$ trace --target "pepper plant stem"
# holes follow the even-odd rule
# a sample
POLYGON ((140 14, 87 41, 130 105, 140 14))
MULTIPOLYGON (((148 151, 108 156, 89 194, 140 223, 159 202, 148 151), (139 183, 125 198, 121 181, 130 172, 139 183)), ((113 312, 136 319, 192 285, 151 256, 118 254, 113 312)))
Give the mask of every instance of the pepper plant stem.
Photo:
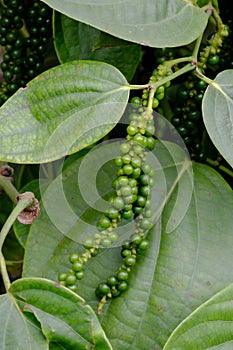
POLYGON ((22 197, 24 198, 20 199, 15 207, 12 211, 2 228, 0 234, 0 267, 3 281, 6 291, 8 290, 11 284, 10 281, 7 271, 5 260, 2 252, 2 248, 5 240, 14 222, 22 211, 29 206, 31 202, 30 198, 26 197, 22 197))
POLYGON ((0 189, 3 189, 4 191, 12 201, 15 205, 17 202, 17 197, 19 194, 19 193, 12 183, 10 178, 5 176, 0 175, 0 189))

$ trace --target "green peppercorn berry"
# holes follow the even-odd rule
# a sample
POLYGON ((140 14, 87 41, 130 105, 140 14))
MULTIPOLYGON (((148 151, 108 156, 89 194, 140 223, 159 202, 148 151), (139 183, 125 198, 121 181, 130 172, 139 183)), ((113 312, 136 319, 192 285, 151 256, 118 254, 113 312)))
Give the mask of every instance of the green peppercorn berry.
POLYGON ((130 121, 132 122, 133 121, 137 122, 139 117, 139 115, 138 114, 133 112, 133 114, 132 112, 129 116, 130 121))
POLYGON ((118 240, 118 236, 117 232, 114 231, 109 233, 109 237, 112 243, 116 242, 118 240))
POLYGON ((11 70, 7 70, 3 72, 3 76, 6 81, 10 81, 11 80, 13 76, 13 72, 11 70))
POLYGON ((77 253, 71 253, 69 257, 69 261, 72 263, 76 262, 76 260, 77 262, 79 258, 79 254, 77 253))
POLYGON ((131 161, 131 156, 128 154, 126 154, 122 156, 123 165, 124 164, 129 164, 131 161))
POLYGON ((133 148, 134 153, 139 155, 143 154, 143 147, 138 144, 139 145, 135 144, 133 148))
POLYGON ((138 128, 136 126, 132 125, 128 125, 127 130, 126 128, 128 135, 133 136, 138 132, 138 128))
POLYGON ((208 63, 212 65, 217 65, 219 63, 219 59, 220 59, 218 55, 212 55, 214 56, 210 56, 208 59, 208 63))
POLYGON ((107 282, 108 286, 112 287, 115 286, 116 286, 116 285, 118 281, 115 275, 112 275, 107 278, 107 282))
POLYGON ((152 216, 152 210, 148 209, 144 212, 144 216, 147 218, 153 217, 152 216))
POLYGON ((125 205, 125 203, 122 197, 118 196, 114 198, 112 203, 115 208, 119 210, 123 209, 125 205))
POLYGON ((155 139, 152 137, 148 137, 147 140, 147 146, 146 146, 148 150, 152 151, 154 149, 155 145, 155 139))
POLYGON ((133 255, 131 254, 131 250, 126 249, 122 249, 121 254, 122 257, 124 258, 128 256, 129 256, 133 255))
POLYGON ((116 158, 115 161, 115 165, 118 167, 122 167, 123 166, 123 162, 122 157, 121 158, 120 156, 116 158))
POLYGON ((140 133, 138 133, 133 137, 133 141, 139 144, 144 147, 148 146, 147 145, 147 138, 140 133))
POLYGON ((143 238, 140 234, 136 233, 132 234, 130 238, 131 242, 135 245, 139 245, 141 242, 143 238))
POLYGON ((143 174, 139 177, 139 181, 141 185, 148 185, 149 183, 149 176, 147 174, 143 174))
POLYGON ((125 292, 123 291, 127 290, 128 286, 127 282, 123 281, 121 281, 118 285, 118 287, 117 287, 120 292, 125 292))
POLYGON ((72 270, 75 272, 81 271, 83 268, 83 264, 81 262, 77 261, 73 263, 72 266, 72 270))
POLYGON ((151 208, 152 203, 151 199, 149 199, 147 198, 145 205, 145 207, 146 209, 151 208))
POLYGON ((138 188, 139 187, 136 186, 132 187, 131 191, 134 196, 136 194, 137 196, 138 192, 138 188))
POLYGON ((134 214, 132 210, 132 209, 128 210, 123 210, 122 214, 122 218, 127 219, 127 220, 132 218, 134 214))
POLYGON ((127 185, 129 186, 125 186, 121 187, 121 189, 119 191, 122 196, 128 196, 132 194, 132 190, 131 186, 127 185))
POLYGON ((151 244, 148 242, 150 241, 144 238, 141 242, 138 247, 140 250, 145 250, 149 248, 149 244, 151 244))
POLYGON ((141 228, 146 230, 151 228, 153 224, 151 220, 148 218, 143 218, 140 223, 140 226, 141 228))
POLYGON ((185 127, 189 130, 195 128, 195 123, 193 121, 187 120, 186 120, 184 124, 185 127))
POLYGON ((125 270, 120 269, 117 273, 117 274, 116 276, 119 281, 127 281, 129 277, 129 273, 125 270))
POLYGON ((152 105, 152 108, 155 109, 159 106, 159 100, 155 97, 154 97, 152 105))
POLYGON ((127 186, 129 184, 129 180, 127 176, 123 175, 125 176, 122 176, 118 177, 117 182, 120 188, 122 186, 127 186))
POLYGON ((136 200, 138 206, 143 207, 145 206, 146 202, 146 197, 145 197, 141 195, 140 194, 137 198, 137 202, 136 200))
POLYGON ((129 175, 131 175, 133 173, 134 169, 132 166, 133 165, 127 164, 126 163, 123 167, 123 170, 124 174, 129 175))
POLYGON ((132 248, 132 244, 130 240, 126 239, 128 240, 124 240, 122 243, 122 248, 125 249, 130 250, 132 248))
POLYGON ((142 104, 140 103, 142 102, 140 97, 136 96, 132 98, 131 97, 130 102, 133 106, 134 107, 138 108, 137 107, 142 104))
POLYGON ((58 280, 59 282, 64 281, 65 281, 67 277, 67 273, 63 272, 60 272, 58 275, 58 280))
POLYGON ((111 226, 111 222, 107 216, 105 215, 103 215, 99 220, 98 224, 96 225, 99 227, 103 229, 109 228, 111 226))
POLYGON ((135 215, 140 215, 143 211, 143 207, 139 206, 134 206, 133 209, 135 215))
POLYGON ((135 195, 131 194, 127 196, 125 196, 123 197, 125 205, 127 205, 133 203, 136 199, 137 195, 135 198, 135 195))
POLYGON ((65 281, 68 286, 74 285, 75 284, 77 279, 76 279, 75 275, 70 273, 71 274, 68 274, 65 281))
POLYGON ((124 263, 127 267, 131 267, 135 265, 136 263, 136 258, 132 256, 128 256, 124 259, 124 263))
POLYGON ((177 129, 177 130, 181 136, 186 136, 188 132, 186 128, 183 126, 179 126, 177 129))
POLYGON ((99 294, 103 296, 108 294, 109 292, 110 294, 110 288, 107 283, 103 282, 99 284, 97 288, 97 289, 99 293, 99 294))
POLYGON ((183 139, 184 143, 187 145, 191 143, 192 141, 192 137, 188 136, 185 136, 183 139))
POLYGON ((83 279, 84 277, 84 273, 81 269, 81 271, 77 271, 75 274, 76 278, 79 280, 83 279))
POLYGON ((135 168, 137 168, 141 166, 142 161, 140 157, 136 156, 134 156, 131 160, 131 165, 135 168))
POLYGON ((199 119, 200 115, 200 112, 197 110, 193 111, 190 111, 187 116, 189 120, 193 120, 194 121, 198 119, 199 119))
POLYGON ((157 93, 156 91, 156 98, 159 102, 160 101, 164 98, 164 93, 157 93))
POLYGON ((94 244, 94 243, 93 239, 89 238, 88 238, 84 240, 83 245, 85 249, 89 249, 93 248, 94 244))
POLYGON ((148 136, 153 136, 155 132, 155 128, 154 125, 147 124, 146 130, 145 131, 145 135, 148 136))
POLYGON ((111 246, 112 242, 110 238, 108 237, 103 237, 100 242, 101 246, 103 247, 107 247, 111 246))
POLYGON ((118 289, 114 288, 116 289, 112 289, 111 294, 112 294, 112 298, 113 296, 114 298, 119 296, 121 293, 118 289))
POLYGON ((180 87, 179 85, 179 88, 177 92, 177 96, 179 101, 183 102, 188 99, 189 95, 188 90, 187 92, 186 87, 181 85, 180 87))
POLYGON ((143 162, 142 165, 142 169, 145 174, 149 174, 150 173, 152 169, 150 164, 146 162, 143 162))
POLYGON ((112 207, 108 209, 105 214, 111 219, 117 219, 119 216, 119 212, 116 208, 112 207))
POLYGON ((201 91, 205 89, 207 85, 207 83, 206 82, 202 80, 198 80, 198 82, 196 84, 198 90, 201 91))
POLYGON ((175 115, 171 118, 171 123, 175 126, 177 127, 178 126, 181 124, 181 118, 175 115))
POLYGON ((203 98, 203 92, 198 93, 195 97, 195 101, 198 103, 201 103, 203 98))
POLYGON ((139 177, 141 173, 141 168, 139 167, 135 168, 134 169, 132 175, 133 178, 135 179, 139 178, 139 177))
POLYGON ((145 186, 141 186, 139 192, 140 190, 140 194, 144 197, 146 197, 150 195, 151 194, 151 190, 150 186, 146 185, 145 186))
POLYGON ((130 151, 131 147, 129 143, 124 142, 124 144, 123 142, 120 146, 120 150, 122 154, 128 153, 130 151))

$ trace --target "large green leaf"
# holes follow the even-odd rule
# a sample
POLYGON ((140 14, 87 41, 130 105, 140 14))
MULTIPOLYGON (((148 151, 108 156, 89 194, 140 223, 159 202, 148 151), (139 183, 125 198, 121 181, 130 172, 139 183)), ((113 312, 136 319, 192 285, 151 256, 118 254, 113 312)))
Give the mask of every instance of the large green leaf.
POLYGON ((11 350, 15 349, 22 350, 31 350, 33 347, 33 350, 48 350, 49 348, 48 343, 41 331, 39 322, 31 315, 22 313, 19 307, 12 296, 13 295, 8 294, 0 295, 0 350, 11 350))
POLYGON ((182 348, 199 350, 208 349, 206 348, 215 350, 220 349, 230 350, 233 346, 233 305, 232 300, 233 290, 233 286, 231 283, 227 288, 222 290, 206 302, 204 303, 185 319, 174 331, 164 347, 164 350, 178 350, 182 348))
MULTIPOLYGON (((105 350, 110 350, 111 346, 106 337, 99 323, 96 315, 92 309, 87 305, 85 305, 84 300, 76 294, 52 281, 44 279, 29 278, 15 281, 12 285, 10 290, 23 313, 33 313, 38 321, 40 322, 42 331, 48 342, 54 342, 59 348, 74 349, 92 349, 96 347, 105 350)), ((13 328, 17 328, 16 322, 13 328)))
POLYGON ((110 131, 118 121, 125 109, 128 100, 129 90, 125 77, 114 67, 105 63, 92 61, 74 61, 53 68, 43 73, 31 81, 26 88, 21 88, 0 108, 0 159, 16 163, 41 163, 48 162, 77 151, 94 143, 110 131))
POLYGON ((102 324, 112 344, 114 349, 141 349, 146 342, 148 349, 162 349, 168 338, 174 329, 178 325, 199 306, 231 282, 233 276, 231 267, 232 261, 231 247, 233 243, 232 231, 233 221, 231 214, 233 208, 232 191, 212 169, 200 164, 194 164, 194 190, 193 197, 188 210, 183 220, 177 228, 170 234, 164 233, 164 227, 170 214, 173 198, 168 202, 163 215, 162 232, 158 258, 155 252, 155 242, 159 234, 159 227, 155 228, 150 234, 151 248, 143 263, 137 267, 130 282, 131 288, 120 299, 113 301, 103 314, 102 324), (151 272, 154 268, 155 272, 151 279, 151 272), (118 343, 117 337, 123 339, 118 343))
POLYGON ((203 115, 205 125, 210 136, 214 144, 219 151, 230 165, 233 166, 233 70, 225 70, 217 75, 212 84, 209 85, 205 93, 202 101, 203 115))
POLYGON ((120 70, 129 82, 133 77, 136 69, 141 59, 141 46, 117 38, 102 32, 95 28, 75 20, 58 12, 54 11, 54 43, 57 55, 61 63, 79 59, 102 61, 113 65, 120 70))
POLYGON ((97 28, 117 37, 130 41, 154 47, 173 47, 188 44, 197 38, 204 30, 206 26, 208 17, 200 8, 193 6, 192 1, 175 0, 171 1, 151 0, 126 0, 122 1, 104 0, 92 0, 87 2, 82 0, 47 0, 42 0, 47 4, 56 10, 68 16, 97 28))
MULTIPOLYGON (((177 159, 182 159, 182 155, 174 157, 175 149, 171 153, 171 144, 157 142, 154 153, 156 172, 155 198, 156 226, 147 234, 151 244, 147 255, 140 258, 130 278, 130 289, 118 298, 106 304, 100 317, 101 322, 114 350, 143 349, 146 345, 148 349, 161 349, 175 328, 199 306, 229 284, 232 280, 232 252, 233 238, 232 234, 233 220, 232 216, 233 204, 232 191, 222 178, 208 166, 197 164, 193 165, 194 185, 190 203, 183 198, 190 185, 186 177, 181 187, 182 193, 177 190, 177 175, 181 182, 188 167, 178 167, 177 159), (177 201, 186 201, 182 218, 180 205, 176 218, 174 208, 177 208, 177 201), (176 221, 172 229, 167 234, 167 227, 171 217, 176 221), (159 216, 165 201, 167 203, 160 220, 159 216)), ((43 208, 41 217, 32 225, 27 242, 23 275, 28 276, 39 276, 56 279, 59 271, 68 271, 70 267, 68 257, 71 251, 84 252, 81 243, 83 238, 92 236, 95 232, 95 226, 100 214, 96 209, 90 209, 88 204, 84 199, 77 184, 77 172, 81 170, 85 157, 68 166, 63 173, 62 181, 65 203, 59 202, 55 192, 61 191, 60 175, 47 189, 44 197, 47 213, 43 208), (68 213, 68 220, 60 214, 69 209, 73 210, 74 218, 68 213), (52 203, 53 210, 49 212, 47 204, 52 203), (43 255, 37 247, 43 247, 43 255), (53 211, 59 213, 54 216, 53 211)), ((98 283, 117 270, 121 264, 120 247, 106 249, 86 264, 84 279, 78 282, 78 292, 96 311, 98 303, 94 292, 98 283)), ((109 161, 104 169, 99 169, 97 183, 100 197, 109 193, 114 172, 109 161)), ((132 233, 134 225, 123 225, 123 239, 132 233)), ((90 162, 90 170, 86 172, 87 182, 93 168, 94 163, 90 162)), ((90 183, 87 191, 92 188, 90 183)))

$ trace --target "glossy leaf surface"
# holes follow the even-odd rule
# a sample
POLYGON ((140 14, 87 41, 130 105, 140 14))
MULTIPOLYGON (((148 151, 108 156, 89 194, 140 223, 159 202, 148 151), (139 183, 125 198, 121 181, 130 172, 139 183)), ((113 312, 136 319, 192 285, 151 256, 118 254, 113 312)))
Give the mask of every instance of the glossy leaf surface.
POLYGON ((196 39, 204 30, 206 26, 208 17, 201 9, 192 5, 191 2, 179 0, 168 1, 152 0, 126 0, 122 1, 104 0, 93 1, 73 0, 44 0, 44 2, 56 10, 68 16, 97 28, 119 38, 149 46, 156 47, 172 47, 184 45, 189 43, 196 39))
POLYGON ((218 74, 213 83, 209 85, 205 93, 202 104, 203 104, 203 116, 205 124, 207 131, 211 138, 214 144, 219 151, 232 167, 233 165, 233 127, 232 129, 233 121, 233 70, 227 70, 218 74))
MULTIPOLYGON (((155 227, 147 234, 151 244, 147 254, 138 258, 138 262, 130 278, 128 291, 104 306, 100 319, 107 336, 115 350, 141 349, 146 343, 148 348, 162 349, 174 329, 197 308, 227 286, 232 279, 232 250, 233 238, 232 233, 233 221, 231 213, 233 208, 232 191, 220 176, 208 166, 193 163, 194 185, 191 199, 181 219, 179 210, 177 220, 170 234, 166 230, 170 218, 177 219, 173 210, 177 199, 182 202, 182 197, 178 196, 177 185, 177 177, 183 167, 179 168, 169 147, 158 142, 154 152, 156 159, 154 165, 156 169, 155 204, 155 227)), ((95 226, 101 213, 91 208, 81 195, 77 182, 77 174, 83 166, 84 157, 67 167, 63 175, 62 180, 66 203, 58 202, 60 187, 59 177, 50 185, 45 194, 44 201, 53 205, 51 211, 42 211, 41 219, 32 225, 27 242, 24 269, 24 276, 33 275, 56 279, 58 272, 70 269, 68 258, 71 251, 83 252, 82 240, 95 234, 96 230, 95 226), (75 217, 69 216, 67 222, 54 220, 58 215, 53 216, 53 211, 59 213, 71 207, 75 217), (46 240, 44 255, 39 254, 36 247, 46 240)), ((120 249, 116 244, 115 248, 105 249, 97 256, 89 261, 85 268, 85 278, 77 283, 79 293, 96 311, 98 302, 95 295, 95 289, 98 283, 117 270, 121 264, 120 249)), ((99 171, 97 184, 100 196, 105 196, 111 192, 111 184, 114 170, 108 161, 105 167, 99 171)), ((124 223, 121 239, 127 238, 134 230, 134 225, 124 223)), ((181 188, 184 192, 189 183, 185 180, 181 188)), ((91 176, 91 165, 89 172, 85 172, 91 176)), ((178 179, 182 181, 183 175, 178 179)))
POLYGON ((114 67, 105 63, 92 61, 73 61, 48 70, 29 82, 26 88, 21 88, 0 108, 0 159, 16 163, 45 163, 78 151, 96 142, 111 130, 119 120, 124 111, 128 100, 129 90, 125 77, 114 67))
POLYGON ((134 44, 117 38, 103 32, 95 28, 73 19, 55 11, 54 14, 54 43, 57 55, 61 63, 63 63, 74 60, 93 60, 105 62, 113 65, 121 71, 129 82, 130 82, 141 59, 141 49, 140 45, 134 44))

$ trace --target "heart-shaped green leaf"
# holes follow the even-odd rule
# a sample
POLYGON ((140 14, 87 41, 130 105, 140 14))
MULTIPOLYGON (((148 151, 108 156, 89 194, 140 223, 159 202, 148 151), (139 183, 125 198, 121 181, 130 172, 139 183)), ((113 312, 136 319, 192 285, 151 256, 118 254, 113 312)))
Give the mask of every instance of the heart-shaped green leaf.
POLYGON ((19 350, 31 350, 33 347, 33 350, 48 350, 49 346, 48 342, 41 331, 39 322, 36 319, 30 312, 26 314, 22 312, 12 296, 13 295, 7 294, 0 295, 0 348, 6 350, 18 349, 19 350))
POLYGON ((141 59, 141 46, 117 38, 103 32, 95 28, 80 22, 55 11, 54 14, 54 43, 57 55, 61 63, 63 63, 74 60, 93 60, 105 62, 113 65, 120 70, 129 82, 133 77, 136 69, 141 59))
POLYGON ((0 159, 16 163, 45 163, 82 149, 94 143, 110 131, 119 120, 125 109, 129 94, 129 88, 125 77, 114 67, 105 63, 92 61, 74 61, 53 68, 43 73, 31 81, 26 88, 21 88, 0 108, 0 159))
MULTIPOLYGON (((155 190, 157 207, 154 208, 161 214, 160 206, 167 201, 161 219, 157 216, 157 225, 147 234, 151 244, 148 254, 139 258, 138 263, 130 277, 129 288, 121 297, 113 299, 104 306, 101 316, 101 322, 114 350, 142 349, 145 343, 148 348, 162 348, 175 328, 199 306, 229 284, 233 277, 231 267, 233 238, 232 233, 233 219, 231 214, 233 209, 232 191, 220 176, 208 166, 197 164, 193 165, 194 185, 191 199, 181 219, 181 209, 178 210, 178 221, 174 210, 177 199, 182 202, 182 197, 177 190, 177 174, 184 171, 184 167, 178 167, 166 144, 157 142, 154 153, 158 165, 155 190), (171 215, 176 222, 170 235, 165 231, 171 215)), ((62 219, 57 227, 55 220, 42 209, 42 216, 32 224, 26 246, 24 276, 40 276, 56 279, 58 272, 70 270, 69 253, 75 251, 83 253, 82 239, 92 236, 96 231, 95 226, 101 213, 91 208, 81 194, 77 181, 77 173, 82 170, 84 158, 66 167, 62 177, 64 196, 66 200, 65 209, 72 208, 74 214, 81 219, 72 222, 69 230, 69 220, 62 225, 62 219), (38 250, 38 245, 43 247, 43 255, 38 250), (66 235, 59 231, 60 227, 66 235)), ((78 282, 78 291, 96 311, 98 303, 95 294, 95 289, 98 283, 106 279, 109 274, 115 273, 121 264, 120 247, 105 249, 85 265, 85 278, 78 282)), ((105 169, 99 169, 97 181, 100 196, 104 196, 110 191, 113 174, 111 163, 107 162, 105 169)), ((56 191, 60 191, 60 175, 48 188, 44 196, 45 200, 53 199, 52 206, 61 217, 61 202, 57 201, 56 191)), ((123 226, 122 239, 133 232, 134 226, 123 226)), ((86 177, 93 172, 93 161, 86 170, 86 177)), ((182 189, 184 194, 190 185, 185 179, 182 189)), ((92 189, 90 184, 87 191, 92 189)))
MULTIPOLYGON (((10 291, 20 307, 23 316, 26 313, 33 313, 41 325, 41 329, 48 342, 54 342, 62 348, 73 349, 90 349, 96 347, 104 350, 108 350, 112 349, 100 325, 96 315, 89 305, 85 305, 84 300, 76 294, 54 282, 49 280, 37 278, 28 278, 15 281, 12 285, 10 291)), ((17 323, 14 323, 14 329, 17 328, 17 323)))
POLYGON ((185 319, 174 331, 166 343, 163 349, 166 350, 178 350, 182 348, 199 350, 208 349, 221 349, 230 350, 233 346, 233 302, 232 298, 233 292, 233 285, 231 284, 204 303, 185 319))
POLYGON ((42 0, 47 4, 56 10, 68 16, 97 28, 117 37, 130 41, 154 47, 173 47, 187 44, 196 39, 204 30, 206 26, 208 18, 204 11, 187 1, 177 0, 170 1, 152 0, 137 0, 115 1, 109 0, 87 1, 59 0, 42 0))
MULTIPOLYGON (((104 308, 100 317, 104 329, 114 349, 142 349, 145 343, 150 348, 162 348, 173 331, 182 321, 204 302, 213 296, 217 292, 226 287, 233 276, 230 263, 232 254, 233 237, 232 233, 233 219, 231 214, 233 209, 232 191, 220 176, 208 166, 197 164, 193 164, 194 178, 193 195, 181 221, 179 210, 178 215, 179 219, 170 235, 166 231, 167 224, 173 212, 173 218, 176 219, 174 210, 177 197, 181 201, 186 192, 185 186, 189 186, 188 182, 184 181, 181 194, 178 196, 177 188, 173 185, 177 180, 177 166, 167 147, 157 142, 154 153, 161 166, 157 171, 158 176, 155 188, 160 204, 164 201, 163 179, 166 179, 168 197, 166 206, 161 216, 162 222, 157 216, 157 224, 148 234, 151 245, 147 255, 139 258, 138 263, 131 275, 128 290, 122 296, 107 303, 104 308), (160 171, 164 176, 159 176, 160 171)), ((71 267, 68 259, 70 252, 75 251, 82 253, 83 249, 82 245, 75 243, 73 239, 81 242, 82 238, 94 234, 99 213, 94 210, 88 209, 88 204, 81 198, 77 183, 77 173, 80 168, 80 161, 68 166, 63 175, 63 189, 69 204, 76 214, 82 212, 88 227, 80 221, 70 229, 68 235, 72 240, 64 236, 58 229, 55 222, 51 223, 46 213, 42 210, 42 217, 32 225, 26 247, 24 270, 24 276, 33 275, 48 277, 55 279, 59 271, 66 271, 71 267), (38 244, 43 247, 43 253, 38 254, 38 244)), ((120 248, 107 249, 87 263, 85 269, 85 278, 77 283, 79 292, 97 311, 97 301, 95 295, 95 289, 98 283, 117 270, 121 264, 120 248)), ((108 193, 106 187, 111 186, 112 168, 110 163, 103 174, 99 171, 100 178, 107 180, 98 182, 100 196, 108 193)), ((56 179, 50 186, 46 192, 45 197, 53 196, 58 183, 56 179)), ((133 227, 125 226, 122 239, 132 233, 133 227)))
POLYGON ((233 123, 233 70, 225 70, 217 75, 212 84, 209 85, 205 93, 202 101, 203 115, 204 122, 206 127, 207 131, 216 147, 230 165, 233 166, 233 131, 232 127, 233 123))

